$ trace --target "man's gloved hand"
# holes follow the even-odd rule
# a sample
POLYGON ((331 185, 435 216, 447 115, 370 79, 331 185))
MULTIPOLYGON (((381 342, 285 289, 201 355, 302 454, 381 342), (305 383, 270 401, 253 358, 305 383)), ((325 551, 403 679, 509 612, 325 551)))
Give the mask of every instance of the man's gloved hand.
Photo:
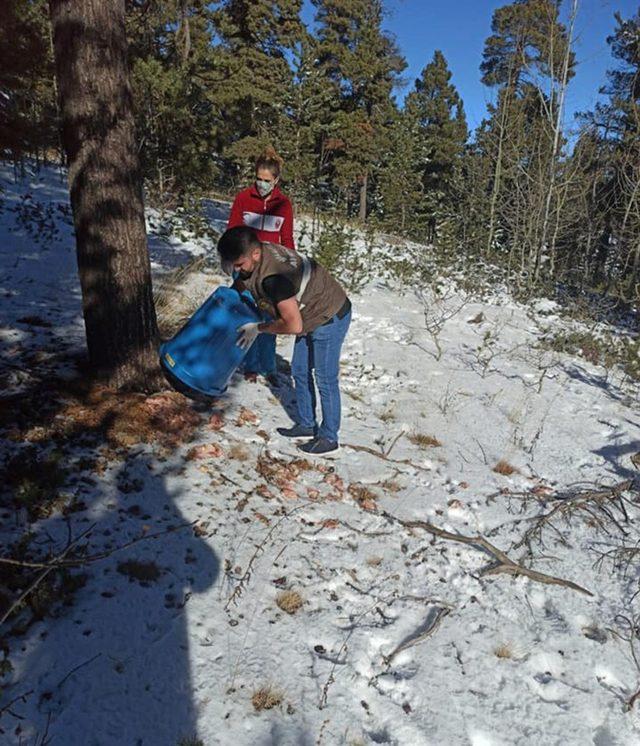
POLYGON ((255 340, 259 333, 258 329, 259 323, 255 322, 250 322, 240 326, 237 330, 239 334, 237 342, 238 345, 241 349, 248 350, 255 340))

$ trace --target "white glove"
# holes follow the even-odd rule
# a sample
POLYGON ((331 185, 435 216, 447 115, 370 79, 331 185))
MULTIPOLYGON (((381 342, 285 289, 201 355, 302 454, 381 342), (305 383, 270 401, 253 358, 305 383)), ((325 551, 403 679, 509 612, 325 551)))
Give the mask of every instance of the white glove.
POLYGON ((249 322, 238 327, 237 331, 239 335, 237 343, 240 348, 244 350, 248 350, 255 340, 259 333, 258 327, 260 323, 254 322, 249 322))

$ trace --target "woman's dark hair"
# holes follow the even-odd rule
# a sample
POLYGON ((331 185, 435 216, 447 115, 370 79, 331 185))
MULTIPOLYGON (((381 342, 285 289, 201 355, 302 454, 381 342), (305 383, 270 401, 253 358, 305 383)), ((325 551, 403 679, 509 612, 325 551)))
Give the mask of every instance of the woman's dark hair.
POLYGON ((278 179, 280 176, 283 164, 283 159, 280 157, 272 146, 268 146, 258 158, 255 164, 255 168, 256 174, 259 169, 268 169, 278 179))
POLYGON ((225 231, 220 238, 217 245, 217 249, 223 262, 234 262, 239 260, 243 256, 247 255, 252 249, 260 246, 260 242, 254 229, 247 226, 236 226, 225 231))

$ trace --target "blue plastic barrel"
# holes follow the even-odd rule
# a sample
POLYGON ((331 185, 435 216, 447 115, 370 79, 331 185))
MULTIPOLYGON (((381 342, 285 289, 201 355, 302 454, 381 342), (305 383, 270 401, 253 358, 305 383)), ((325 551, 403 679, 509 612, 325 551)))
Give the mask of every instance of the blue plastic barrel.
POLYGON ((243 360, 247 351, 238 347, 238 326, 248 322, 259 322, 261 318, 256 308, 247 297, 228 287, 219 287, 203 304, 175 336, 160 346, 160 362, 169 382, 181 392, 193 398, 214 397, 224 393, 233 374, 243 360))

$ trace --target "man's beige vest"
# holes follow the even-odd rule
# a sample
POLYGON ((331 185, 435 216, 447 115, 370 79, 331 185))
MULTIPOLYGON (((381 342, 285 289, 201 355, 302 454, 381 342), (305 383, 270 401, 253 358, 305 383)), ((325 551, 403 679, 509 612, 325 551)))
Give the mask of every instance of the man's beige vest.
MULTIPOLYGON (((262 285, 265 278, 275 275, 282 275, 290 281, 298 295, 303 278, 304 270, 303 258, 299 253, 276 244, 262 242, 262 253, 260 261, 249 278, 243 279, 243 283, 253 296, 261 311, 276 319, 279 315, 272 301, 266 296, 262 285)), ((337 281, 320 265, 313 260, 309 260, 311 264, 311 272, 306 286, 299 300, 303 326, 303 334, 308 334, 333 317, 341 308, 346 300, 346 293, 337 281)))

